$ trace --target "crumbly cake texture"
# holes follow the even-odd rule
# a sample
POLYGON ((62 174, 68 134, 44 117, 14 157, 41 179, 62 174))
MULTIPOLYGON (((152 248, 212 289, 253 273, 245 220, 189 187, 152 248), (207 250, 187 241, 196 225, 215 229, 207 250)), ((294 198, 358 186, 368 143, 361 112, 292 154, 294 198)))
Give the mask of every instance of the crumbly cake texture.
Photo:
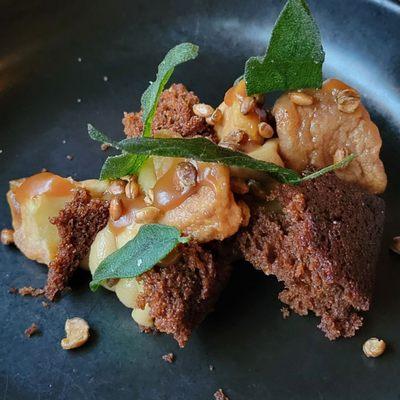
POLYGON ((73 199, 59 212, 58 216, 50 221, 57 226, 60 240, 56 257, 50 264, 48 274, 47 283, 45 287, 45 295, 49 300, 53 300, 65 287, 82 260, 86 255, 95 237, 100 230, 104 228, 108 221, 109 213, 109 206, 107 201, 92 198, 89 192, 84 189, 78 189, 75 194, 73 199))
POLYGON ((150 314, 154 319, 154 326, 159 331, 173 335, 180 347, 184 347, 192 332, 203 320, 210 311, 212 311, 221 291, 225 286, 229 278, 231 269, 229 264, 222 263, 210 250, 207 245, 191 242, 190 244, 181 246, 180 251, 182 255, 179 261, 168 266, 156 266, 139 277, 143 283, 143 293, 140 297, 139 305, 142 309, 147 302, 150 308, 150 314))
MULTIPOLYGON (((211 126, 206 123, 205 119, 194 114, 192 109, 193 105, 199 103, 199 98, 192 92, 187 90, 183 84, 173 84, 170 88, 166 90, 161 94, 160 98, 152 125, 153 132, 165 129, 169 129, 180 134, 184 137, 192 137, 198 135, 213 137, 214 131, 211 126)), ((136 137, 141 135, 143 130, 142 111, 134 113, 125 113, 122 121, 124 126, 124 131, 127 137, 136 137)))
POLYGON ((319 326, 329 339, 333 340, 340 337, 351 337, 362 325, 362 317, 356 312, 369 310, 375 275, 375 267, 380 248, 384 219, 384 201, 378 197, 367 193, 353 185, 340 180, 332 173, 311 181, 306 181, 301 186, 277 185, 267 200, 280 203, 281 211, 271 211, 266 204, 254 203, 251 208, 252 213, 249 226, 238 234, 237 240, 245 259, 267 274, 275 275, 284 285, 284 290, 279 294, 279 299, 300 315, 305 315, 312 310, 321 320, 319 326))

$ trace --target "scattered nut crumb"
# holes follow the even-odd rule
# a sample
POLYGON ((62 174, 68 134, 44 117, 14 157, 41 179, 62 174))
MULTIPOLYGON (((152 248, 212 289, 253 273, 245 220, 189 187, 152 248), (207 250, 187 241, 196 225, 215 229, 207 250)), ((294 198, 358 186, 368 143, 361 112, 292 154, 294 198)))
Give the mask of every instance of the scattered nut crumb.
POLYGON ((217 390, 214 394, 214 396, 215 400, 229 400, 229 397, 225 395, 225 394, 221 388, 217 390))
POLYGON ((209 369, 210 371, 214 371, 214 369, 215 369, 213 365, 209 365, 209 369))
POLYGON ((377 338, 369 338, 363 345, 363 350, 364 354, 368 357, 374 357, 372 358, 378 357, 383 354, 386 348, 386 344, 384 341, 377 338))
POLYGON ((61 346, 64 350, 68 350, 80 347, 86 343, 89 337, 89 326, 87 322, 83 319, 78 317, 75 317, 71 319, 67 319, 65 324, 66 338, 61 339, 61 346))
POLYGON ((391 243, 390 249, 394 252, 398 254, 400 254, 400 236, 395 236, 392 240, 392 245, 391 243))
POLYGON ((72 159, 73 161, 74 156, 73 158, 73 155, 68 155, 66 156, 67 160, 71 161, 72 159))
POLYGON ((27 337, 31 338, 30 337, 40 332, 38 326, 34 323, 32 323, 31 326, 26 329, 25 329, 24 333, 27 337))
POLYGON ((34 288, 30 286, 26 286, 18 289, 18 294, 22 296, 29 296, 36 297, 40 296, 44 294, 44 289, 40 288, 34 288))
POLYGON ((169 363, 173 363, 175 360, 175 355, 172 353, 168 353, 164 355, 163 354, 162 359, 165 361, 169 363))
POLYGON ((14 287, 10 287, 12 288, 9 288, 9 293, 12 294, 16 294, 18 293, 18 289, 14 287))
POLYGON ((290 312, 288 308, 286 307, 282 307, 281 310, 280 310, 282 314, 284 319, 286 319, 290 316, 290 312))
POLYGON ((44 308, 49 308, 50 306, 50 304, 44 301, 41 302, 43 303, 41 303, 44 308))
POLYGON ((14 243, 14 230, 10 229, 2 229, 1 232, 1 243, 4 245, 9 245, 14 243))
POLYGON ((101 150, 103 151, 107 151, 111 146, 111 145, 107 143, 103 143, 102 145, 101 143, 101 150))

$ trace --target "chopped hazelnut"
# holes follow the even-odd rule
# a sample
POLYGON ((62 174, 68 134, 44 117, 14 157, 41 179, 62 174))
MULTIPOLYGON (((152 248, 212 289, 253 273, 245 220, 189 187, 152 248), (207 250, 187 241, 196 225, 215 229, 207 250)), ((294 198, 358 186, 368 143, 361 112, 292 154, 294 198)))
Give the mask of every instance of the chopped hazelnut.
POLYGON ((124 193, 126 184, 126 182, 122 180, 113 180, 108 188, 108 192, 112 194, 113 195, 119 195, 123 193, 124 193))
POLYGON ((229 400, 229 399, 225 394, 221 388, 217 390, 214 394, 214 396, 215 400, 229 400))
POLYGON ((197 175, 197 170, 195 166, 191 163, 189 162, 182 162, 177 165, 176 169, 176 173, 179 181, 179 185, 180 185, 182 189, 186 189, 192 187, 196 185, 197 175))
POLYGON ((28 337, 30 338, 32 336, 40 332, 38 326, 34 323, 32 323, 26 330, 25 328, 24 334, 28 337))
POLYGON ((164 355, 163 354, 162 359, 168 363, 173 363, 175 360, 175 355, 173 353, 169 353, 164 355))
POLYGON ((68 350, 80 347, 81 346, 86 343, 89 337, 89 325, 84 319, 77 317, 71 319, 67 319, 65 324, 66 338, 61 340, 61 346, 64 350, 68 350))
POLYGON ((368 357, 374 357, 372 358, 378 357, 383 354, 386 348, 386 344, 384 341, 377 338, 370 338, 365 342, 363 346, 363 350, 364 354, 368 357))
POLYGON ((303 106, 307 106, 312 105, 314 100, 312 96, 302 92, 293 92, 289 94, 289 98, 291 102, 297 105, 303 106))
POLYGON ((248 137, 247 133, 243 130, 237 129, 228 133, 223 139, 223 140, 220 144, 221 146, 221 143, 227 143, 234 144, 238 145, 244 142, 248 137))
POLYGON ((137 183, 136 178, 131 177, 133 178, 125 185, 125 194, 127 198, 132 199, 136 198, 139 194, 140 190, 139 184, 137 183))
POLYGON ((197 103, 199 104, 194 104, 192 108, 195 115, 200 117, 205 118, 211 117, 214 111, 214 109, 212 106, 202 103, 197 103))
POLYGON ((122 215, 122 205, 121 200, 115 197, 113 197, 110 202, 110 206, 109 210, 111 218, 115 221, 119 219, 122 215))
POLYGON ((4 245, 9 245, 14 243, 14 230, 10 229, 2 229, 1 234, 1 243, 4 245))
POLYGON ((339 110, 346 113, 352 113, 359 107, 360 103, 360 97, 358 93, 358 92, 353 89, 343 89, 345 90, 341 90, 337 93, 336 100, 338 107, 339 110))
POLYGON ((263 138, 267 139, 271 138, 274 134, 273 128, 266 122, 262 122, 258 124, 258 132, 263 138))

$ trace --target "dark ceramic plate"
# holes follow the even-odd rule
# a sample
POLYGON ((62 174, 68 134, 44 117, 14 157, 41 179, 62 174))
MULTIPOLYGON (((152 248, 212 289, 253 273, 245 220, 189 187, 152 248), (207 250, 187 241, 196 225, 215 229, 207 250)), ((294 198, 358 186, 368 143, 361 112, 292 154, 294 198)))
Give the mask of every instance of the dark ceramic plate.
MULTIPOLYGON (((41 299, 24 298, 8 294, 8 288, 44 284, 46 268, 26 260, 15 248, 0 246, 1 283, 0 290, 0 399, 194 399, 209 400, 220 386, 233 399, 400 399, 400 258, 388 251, 391 236, 400 233, 400 190, 399 186, 400 132, 400 8, 399 3, 388 0, 314 0, 309 3, 321 28, 327 56, 324 75, 342 78, 359 89, 381 131, 384 141, 383 156, 389 177, 389 187, 384 196, 387 202, 387 220, 374 304, 366 319, 365 325, 355 338, 330 343, 316 327, 318 321, 314 316, 283 319, 277 297, 280 287, 274 278, 267 278, 246 265, 238 265, 215 310, 195 333, 184 350, 180 350, 170 337, 140 334, 127 309, 106 291, 89 292, 85 275, 76 280, 74 291, 48 309, 42 308, 41 299), (59 340, 63 337, 65 318, 80 315, 89 321, 95 333, 90 343, 76 352, 61 351, 59 340), (382 336, 391 346, 380 359, 367 359, 362 355, 361 344, 371 336, 382 336), (28 340, 22 333, 34 321, 43 333, 28 340), (161 355, 173 351, 178 357, 172 366, 161 360, 161 355)), ((178 42, 191 41, 202 46, 199 60, 178 68, 174 78, 197 92, 205 102, 217 105, 226 89, 243 70, 244 61, 251 55, 262 53, 274 21, 282 5, 282 1, 122 1, 9 1, 0 1, 0 158, 1 228, 10 226, 10 216, 4 197, 9 179, 28 175, 45 167, 58 173, 82 179, 97 176, 105 154, 86 135, 86 123, 90 122, 115 137, 122 137, 121 112, 138 109, 140 96, 155 73, 157 65, 167 50, 178 42), (66 159, 67 154, 75 155, 72 161, 66 159)))

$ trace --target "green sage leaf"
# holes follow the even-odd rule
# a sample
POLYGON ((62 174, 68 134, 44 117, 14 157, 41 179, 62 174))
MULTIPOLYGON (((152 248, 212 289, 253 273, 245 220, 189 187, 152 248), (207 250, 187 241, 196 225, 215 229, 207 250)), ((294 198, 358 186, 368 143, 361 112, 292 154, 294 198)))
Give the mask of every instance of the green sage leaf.
POLYGON ((114 252, 102 261, 96 270, 90 283, 90 287, 92 291, 96 291, 103 281, 113 278, 132 278, 140 275, 149 270, 168 255, 179 243, 187 243, 189 238, 181 236, 180 231, 174 227, 157 224, 150 224, 141 226, 136 236, 122 247, 118 250, 114 252))
POLYGON ((143 137, 151 137, 151 126, 157 107, 160 96, 173 72, 175 67, 183 63, 196 58, 198 54, 199 46, 189 43, 182 43, 172 48, 172 49, 168 52, 163 60, 159 65, 156 80, 150 84, 150 85, 143 94, 141 100, 141 104, 143 112, 142 121, 143 119, 143 137))
POLYGON ((322 66, 325 56, 318 27, 313 18, 305 0, 288 0, 274 27, 265 57, 253 57, 247 60, 245 68, 245 78, 248 95, 279 90, 292 90, 306 88, 319 88, 322 84, 322 66))

